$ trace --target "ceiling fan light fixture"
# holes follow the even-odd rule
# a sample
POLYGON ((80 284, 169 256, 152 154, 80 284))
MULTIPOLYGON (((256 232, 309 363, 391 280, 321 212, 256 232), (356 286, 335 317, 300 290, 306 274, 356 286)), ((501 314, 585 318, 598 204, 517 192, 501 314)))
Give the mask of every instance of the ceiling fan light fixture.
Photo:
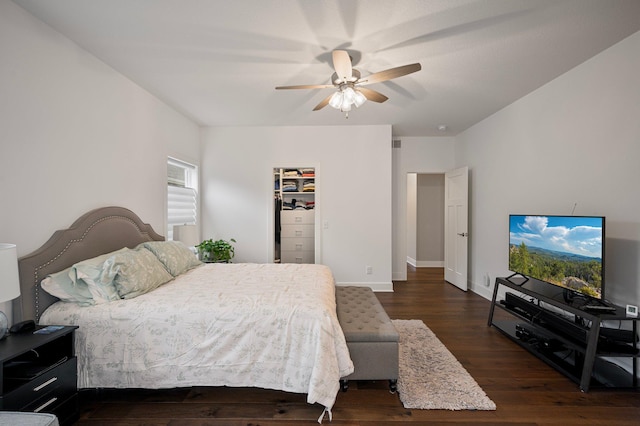
POLYGON ((329 101, 329 105, 334 108, 339 110, 343 102, 343 95, 341 91, 336 91, 332 96, 329 101))
POLYGON ((367 99, 364 94, 350 85, 341 85, 338 91, 332 95, 328 103, 330 106, 343 112, 347 112, 351 110, 353 105, 360 107, 367 99))
POLYGON ((354 90, 354 99, 353 103, 357 106, 355 107, 359 107, 366 102, 367 98, 358 90, 354 90))
POLYGON ((353 88, 349 86, 347 86, 347 87, 343 89, 343 94, 345 101, 349 103, 350 105, 354 103, 355 101, 355 92, 353 88))
POLYGON ((343 94, 343 98, 342 103, 340 106, 340 110, 343 112, 347 112, 351 110, 351 105, 352 103, 347 96, 343 94))

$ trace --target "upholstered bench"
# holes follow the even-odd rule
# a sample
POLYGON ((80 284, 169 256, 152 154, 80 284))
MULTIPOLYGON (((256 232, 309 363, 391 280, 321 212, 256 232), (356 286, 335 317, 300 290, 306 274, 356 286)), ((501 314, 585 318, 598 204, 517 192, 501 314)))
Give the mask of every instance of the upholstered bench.
POLYGON ((57 417, 55 415, 46 413, 20 412, 10 412, 0 411, 0 425, 23 426, 58 426, 59 424, 57 417))
POLYGON ((389 317, 371 289, 367 287, 351 286, 337 286, 336 290, 337 316, 344 333, 351 358, 354 364, 354 372, 348 376, 341 378, 341 389, 345 392, 348 388, 348 380, 389 380, 390 391, 395 392, 397 388, 398 370, 398 344, 399 336, 389 317))

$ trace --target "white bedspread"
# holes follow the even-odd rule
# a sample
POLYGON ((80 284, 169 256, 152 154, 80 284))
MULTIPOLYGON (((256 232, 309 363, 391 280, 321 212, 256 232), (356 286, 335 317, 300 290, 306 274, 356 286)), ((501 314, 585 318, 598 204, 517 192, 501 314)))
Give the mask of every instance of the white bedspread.
POLYGON ((273 264, 206 264, 184 274, 150 293, 131 299, 82 308, 72 303, 57 302, 47 309, 40 319, 41 324, 79 325, 76 335, 76 349, 79 373, 78 384, 80 388, 165 388, 196 386, 250 386, 308 394, 307 401, 332 407, 339 389, 339 379, 353 372, 353 367, 335 309, 335 285, 330 269, 320 265, 273 264))

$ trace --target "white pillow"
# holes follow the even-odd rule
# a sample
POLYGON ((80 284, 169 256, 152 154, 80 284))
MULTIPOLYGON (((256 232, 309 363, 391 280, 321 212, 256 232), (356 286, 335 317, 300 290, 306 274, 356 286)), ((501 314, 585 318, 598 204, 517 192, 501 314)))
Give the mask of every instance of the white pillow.
POLYGON ((74 278, 78 283, 82 282, 86 284, 94 300, 95 304, 99 304, 117 300, 121 298, 116 289, 113 279, 109 280, 103 280, 103 271, 105 262, 110 258, 119 253, 125 253, 131 249, 125 247, 119 250, 82 261, 73 265, 72 270, 76 274, 74 278))
POLYGON ((75 264, 71 267, 59 272, 49 275, 42 280, 41 286, 43 290, 63 301, 76 303, 82 306, 87 306, 105 303, 121 299, 112 280, 101 281, 105 261, 116 254, 128 251, 128 247, 119 250, 79 262, 75 264))
POLYGON ((62 271, 48 275, 41 282, 41 288, 48 293, 62 301, 76 303, 82 306, 89 306, 95 304, 92 295, 85 282, 78 283, 75 279, 75 271, 72 272, 72 268, 68 268, 62 271))

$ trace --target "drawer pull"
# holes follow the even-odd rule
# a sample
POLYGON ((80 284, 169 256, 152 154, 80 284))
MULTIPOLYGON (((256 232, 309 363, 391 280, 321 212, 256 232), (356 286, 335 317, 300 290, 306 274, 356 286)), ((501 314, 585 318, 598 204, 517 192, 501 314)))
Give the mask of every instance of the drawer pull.
POLYGON ((296 230, 295 233, 296 236, 302 236, 303 232, 300 230, 296 230))
POLYGON ((294 219, 296 223, 298 223, 302 222, 303 218, 299 216, 296 216, 295 219, 294 219))
POLYGON ((35 413, 37 413, 43 410, 50 405, 57 401, 58 397, 54 397, 39 407, 34 410, 35 413))
POLYGON ((34 392, 37 392, 54 382, 58 380, 58 378, 56 377, 54 377, 52 378, 38 386, 33 389, 34 392))

